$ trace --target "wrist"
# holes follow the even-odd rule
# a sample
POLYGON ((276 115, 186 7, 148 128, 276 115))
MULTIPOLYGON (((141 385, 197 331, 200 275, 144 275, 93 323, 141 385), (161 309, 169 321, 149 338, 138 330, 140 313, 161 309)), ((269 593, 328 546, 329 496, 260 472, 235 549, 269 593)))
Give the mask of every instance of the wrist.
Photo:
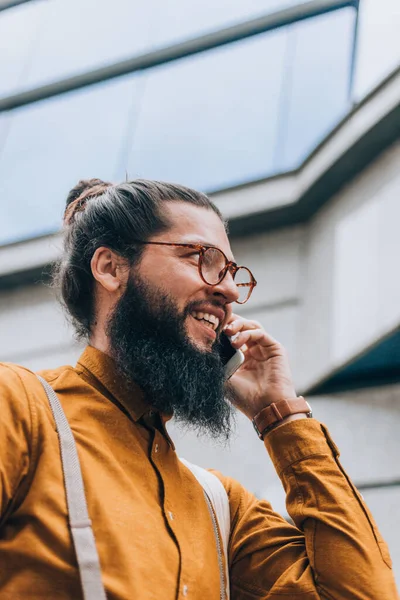
POLYGON ((287 417, 271 426, 266 433, 263 434, 263 440, 267 436, 273 431, 279 428, 289 422, 301 419, 305 419, 309 418, 306 413, 301 413, 299 414, 294 414, 287 417))
POLYGON ((279 401, 271 404, 262 409, 252 420, 253 426, 259 438, 263 440, 265 435, 277 427, 286 423, 291 420, 302 418, 312 418, 312 411, 310 406, 301 395, 300 397, 279 401))

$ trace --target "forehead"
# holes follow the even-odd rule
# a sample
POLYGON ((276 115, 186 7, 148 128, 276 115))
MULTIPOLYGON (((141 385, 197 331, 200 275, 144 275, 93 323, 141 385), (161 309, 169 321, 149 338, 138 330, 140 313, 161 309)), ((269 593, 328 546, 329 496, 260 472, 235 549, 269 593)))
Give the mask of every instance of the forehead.
POLYGON ((185 202, 167 202, 165 210, 172 226, 165 232, 155 237, 154 239, 161 238, 166 241, 188 243, 199 243, 207 245, 215 246, 223 250, 228 257, 232 257, 232 253, 224 225, 219 217, 212 209, 201 207, 185 202))

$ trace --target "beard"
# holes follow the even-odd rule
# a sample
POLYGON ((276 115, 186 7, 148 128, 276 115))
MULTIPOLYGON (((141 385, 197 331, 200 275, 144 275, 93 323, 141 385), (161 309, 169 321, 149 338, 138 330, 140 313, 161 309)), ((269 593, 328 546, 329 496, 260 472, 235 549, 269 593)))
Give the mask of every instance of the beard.
POLYGON ((147 402, 154 408, 167 415, 173 415, 176 420, 199 433, 206 434, 215 439, 229 439, 234 423, 234 410, 230 401, 234 399, 233 389, 224 377, 224 366, 220 358, 218 338, 210 350, 201 350, 192 343, 186 332, 185 323, 188 316, 200 303, 189 303, 181 313, 170 296, 152 287, 133 271, 129 278, 126 289, 113 311, 107 325, 110 353, 120 374, 129 382, 135 382, 143 391, 147 402))

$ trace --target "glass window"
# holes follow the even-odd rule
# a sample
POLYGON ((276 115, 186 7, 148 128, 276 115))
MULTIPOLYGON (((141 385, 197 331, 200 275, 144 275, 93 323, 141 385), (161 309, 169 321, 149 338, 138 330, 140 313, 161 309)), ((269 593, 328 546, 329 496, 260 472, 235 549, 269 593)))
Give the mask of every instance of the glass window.
POLYGON ((0 243, 11 241, 58 230, 61 224, 65 199, 69 190, 81 178, 99 177, 111 181, 126 178, 123 170, 126 136, 131 117, 136 113, 136 102, 140 87, 140 80, 131 77, 45 101, 13 111, 10 126, 0 161, 0 196, 1 200, 0 243))
POLYGON ((51 0, 46 18, 46 23, 41 34, 32 65, 28 75, 24 82, 24 87, 29 88, 60 79, 117 61, 133 54, 139 54, 148 48, 157 19, 157 5, 160 0, 151 0, 136 2, 129 0, 100 1, 96 0, 51 0))
POLYGON ((348 8, 292 25, 288 47, 288 59, 285 70, 287 76, 280 134, 280 143, 277 160, 280 170, 289 170, 299 165, 348 110, 350 105, 349 90, 349 83, 352 47, 356 12, 353 8, 348 8))
POLYGON ((43 21, 45 12, 48 8, 48 3, 44 0, 32 1, 0 12, 0 97, 11 94, 25 83, 38 39, 38 30, 43 21))
POLYGON ((4 146, 5 145, 6 137, 8 131, 8 127, 10 120, 8 113, 0 113, 0 160, 1 162, 1 157, 4 146))
POLYGON ((226 27, 266 14, 279 11, 291 5, 303 4, 306 0, 220 0, 193 0, 189 2, 185 0, 170 0, 166 2, 161 0, 159 7, 161 17, 158 21, 158 28, 156 36, 158 45, 165 45, 178 42, 188 38, 200 35, 221 28, 226 27))
POLYGON ((169 64, 152 70, 146 77, 144 93, 127 168, 130 177, 147 177, 179 182, 208 191, 263 176, 273 171, 277 126, 277 118, 280 96, 287 32, 282 29, 169 64))
MULTIPOLYGON (((46 17, 37 30, 29 67, 26 71, 22 87, 27 88, 33 87, 101 66, 163 46, 173 44, 183 40, 263 14, 281 9, 290 4, 300 4, 300 0, 226 0, 167 0, 151 0, 135 2, 131 0, 118 0, 99 2, 99 0, 52 0, 47 3, 46 17)), ((21 50, 25 56, 27 46, 22 39, 21 50)))
POLYGON ((400 5, 399 0, 363 0, 360 5, 355 84, 355 99, 360 100, 383 80, 391 71, 400 66, 400 5))
MULTIPOLYGON (((263 34, 133 75, 51 99, 0 115, 0 197, 4 207, 0 224, 0 243, 48 232, 60 228, 66 193, 80 178, 97 177, 114 181, 138 177, 145 177, 180 182, 208 192, 262 178, 298 166, 348 109, 348 86, 355 10, 344 9, 323 16, 263 34)), ((156 28, 151 17, 137 38, 127 35, 130 11, 136 10, 128 0, 116 0, 108 13, 110 34, 105 23, 97 28, 97 19, 90 25, 89 5, 95 15, 93 0, 83 0, 82 22, 67 18, 66 0, 52 0, 51 8, 64 6, 57 18, 66 20, 66 39, 58 41, 50 18, 45 29, 54 41, 54 54, 48 49, 48 61, 36 62, 46 67, 39 77, 59 79, 74 65, 84 71, 94 61, 117 56, 121 48, 145 48, 156 28), (117 15, 124 23, 114 31, 116 6, 126 8, 117 15)), ((158 0, 150 0, 146 8, 149 16, 158 0)), ((262 1, 255 0, 246 7, 252 11, 262 1)), ((47 46, 43 43, 36 55, 42 54, 47 46)), ((273 1, 265 0, 263 6, 273 6, 273 1)), ((29 4, 38 7, 43 5, 37 0, 29 4)), ((139 20, 133 26, 140 29, 139 20)))

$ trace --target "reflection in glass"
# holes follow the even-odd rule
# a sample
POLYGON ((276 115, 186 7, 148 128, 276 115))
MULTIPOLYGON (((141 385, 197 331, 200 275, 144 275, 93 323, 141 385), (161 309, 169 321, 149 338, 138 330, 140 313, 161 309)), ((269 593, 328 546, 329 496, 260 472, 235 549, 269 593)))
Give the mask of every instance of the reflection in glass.
POLYGON ((4 112, 5 113, 0 113, 0 162, 1 160, 2 152, 5 145, 7 133, 8 133, 10 120, 11 119, 8 113, 4 112))
POLYGON ((355 99, 359 101, 395 69, 400 66, 400 5, 399 0, 364 0, 360 3, 359 14, 359 23, 357 41, 357 52, 355 86, 355 99))
POLYGON ((280 146, 277 162, 283 171, 297 167, 307 156, 348 110, 350 99, 348 93, 355 14, 355 10, 349 8, 293 25, 291 29, 288 54, 288 63, 285 70, 287 77, 285 96, 285 106, 282 112, 282 127, 280 133, 280 146))
POLYGON ((133 137, 133 145, 127 168, 130 177, 145 177, 175 181, 205 190, 211 190, 261 177, 272 172, 277 131, 277 119, 287 32, 279 30, 157 68, 148 73, 136 131, 133 137))
MULTIPOLYGON (((3 210, 0 225, 0 243, 57 230, 60 226, 66 193, 80 178, 97 177, 113 181, 141 177, 173 181, 210 191, 258 179, 297 167, 348 109, 348 87, 354 19, 352 8, 339 11, 177 61, 143 72, 18 109, 0 117, 0 196, 3 210)), ((99 62, 110 62, 126 52, 139 51, 154 42, 158 19, 169 23, 165 12, 173 9, 153 0, 149 1, 131 25, 128 20, 139 8, 127 0, 115 0, 112 6, 94 12, 95 0, 80 2, 81 18, 68 9, 66 0, 55 0, 45 4, 37 0, 22 6, 51 7, 52 15, 32 63, 30 84, 61 77, 99 62), (66 36, 56 40, 59 28, 53 27, 56 17, 65 24, 66 36), (122 25, 115 28, 115 16, 117 12, 122 25)), ((203 10, 212 0, 204 0, 204 5, 194 3, 190 19, 182 0, 174 0, 174 7, 181 6, 180 20, 164 35, 176 36, 217 24, 228 15, 221 10, 228 0, 215 7, 213 21, 203 10), (195 20, 196 10, 205 17, 195 20)), ((231 18, 240 13, 273 6, 273 0, 255 0, 247 4, 233 0, 231 18)), ((20 85, 21 73, 30 70, 27 62, 15 76, 12 86, 20 85)), ((70 0, 68 6, 77 6, 77 0, 70 0)), ((0 27, 4 15, 0 12, 0 27)))
POLYGON ((0 96, 6 96, 14 92, 25 83, 32 62, 40 31, 49 3, 44 0, 32 0, 32 1, 0 12, 0 96))
POLYGON ((99 177, 111 181, 123 178, 121 167, 130 115, 135 111, 135 101, 138 88, 137 80, 131 77, 64 96, 13 111, 12 119, 0 161, 0 196, 1 200, 0 243, 58 230, 61 225, 65 199, 69 190, 81 178, 99 177))
MULTIPOLYGON (((7 36, 3 38, 5 46, 18 55, 13 62, 27 63, 22 78, 12 82, 21 90, 34 87, 112 63, 136 55, 231 25, 296 4, 302 4, 304 0, 222 0, 216 2, 212 0, 150 0, 135 2, 131 0, 118 0, 100 2, 96 0, 52 0, 48 2, 34 0, 23 8, 8 28, 9 35, 13 34, 13 45, 7 36), (45 18, 41 18, 38 4, 45 4, 45 18)), ((6 19, 0 13, 0 41, 2 30, 1 21, 6 19)))
POLYGON ((152 33, 156 25, 158 14, 158 0, 149 0, 137 2, 126 0, 101 1, 97 0, 51 0, 48 4, 48 13, 46 17, 46 27, 40 38, 29 74, 24 83, 24 88, 29 88, 60 79, 117 61, 142 52, 149 47, 152 33))
POLYGON ((158 26, 156 35, 157 45, 168 45, 215 30, 233 25, 263 15, 279 11, 292 5, 304 4, 305 0, 219 0, 193 0, 189 2, 185 0, 170 0, 166 2, 160 0, 158 9, 160 17, 157 22, 158 26))

